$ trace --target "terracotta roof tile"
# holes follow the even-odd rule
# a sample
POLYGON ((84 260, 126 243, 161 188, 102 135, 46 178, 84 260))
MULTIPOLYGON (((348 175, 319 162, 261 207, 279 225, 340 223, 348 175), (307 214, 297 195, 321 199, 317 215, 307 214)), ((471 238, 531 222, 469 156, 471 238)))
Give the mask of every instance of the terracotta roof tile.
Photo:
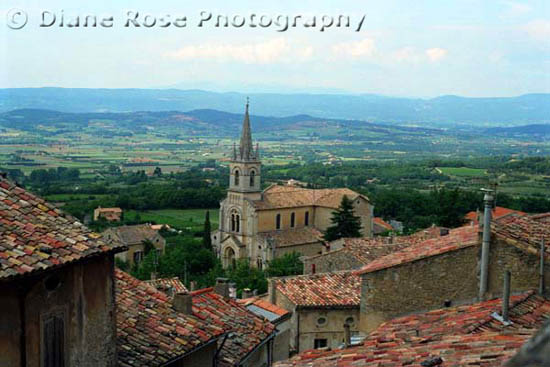
POLYGON ((64 213, 42 199, 4 179, 0 177, 0 280, 7 279, 17 275, 24 275, 73 262, 88 257, 111 252, 119 252, 126 249, 122 244, 108 244, 99 239, 100 236, 94 233, 73 217, 64 213))
POLYGON ((278 230, 266 232, 259 233, 258 235, 276 244, 277 247, 283 247, 306 244, 310 243, 314 243, 322 241, 323 235, 319 230, 313 227, 303 227, 301 228, 290 229, 284 230, 278 230))
POLYGON ((217 325, 202 321, 197 317, 180 313, 174 310, 168 296, 142 281, 136 279, 116 268, 115 273, 116 278, 117 328, 118 361, 121 366, 160 366, 172 360, 183 356, 194 349, 214 340, 224 334, 224 329, 217 325))
POLYGON ((176 293, 185 293, 189 291, 187 289, 177 276, 172 278, 162 278, 151 280, 146 281, 146 283, 154 287, 158 290, 167 293, 175 294, 176 293))
POLYGON ((254 305, 260 308, 282 317, 290 313, 289 311, 276 305, 264 300, 257 296, 249 298, 237 300, 237 301, 245 306, 254 305))
POLYGON ((529 253, 536 254, 540 253, 540 243, 544 238, 546 246, 546 253, 550 258, 550 227, 548 223, 540 222, 532 218, 525 216, 510 215, 492 222, 492 233, 501 239, 518 248, 529 253))
POLYGON ((298 306, 305 307, 358 307, 360 303, 360 297, 361 281, 359 277, 349 272, 334 272, 320 274, 304 275, 275 279, 275 285, 277 290, 288 298, 293 303, 298 306))
POLYGON ((309 206, 316 206, 332 208, 338 208, 344 195, 347 195, 349 199, 354 200, 358 197, 362 197, 368 200, 366 197, 346 188, 328 189, 310 189, 293 186, 272 185, 262 192, 262 200, 252 201, 253 205, 259 209, 268 209, 287 208, 309 206))
MULTIPOLYGON (((522 216, 527 215, 525 212, 497 206, 492 211, 492 219, 498 219, 511 214, 521 215, 522 216)), ((471 211, 466 214, 464 218, 465 220, 472 221, 476 224, 478 223, 478 212, 476 211, 471 211)))
POLYGON ((307 351, 289 360, 276 363, 276 367, 380 367, 417 366, 431 358, 441 358, 442 362, 436 365, 443 367, 472 365, 481 366, 501 366, 503 362, 513 356, 515 352, 549 317, 550 300, 529 293, 512 297, 510 312, 511 326, 505 326, 490 315, 494 312, 499 312, 502 300, 494 300, 470 305, 447 308, 393 319, 383 324, 368 336, 363 345, 347 349, 307 351))
POLYGON ((121 240, 123 244, 128 245, 139 244, 147 240, 153 239, 158 233, 158 231, 153 229, 150 225, 146 224, 140 224, 138 225, 134 225, 122 226, 108 229, 107 231, 111 231, 121 240))
POLYGON ((214 292, 212 288, 199 290, 191 293, 193 297, 193 314, 209 324, 218 326, 230 333, 224 345, 220 354, 220 366, 234 366, 250 352, 275 331, 275 326, 265 319, 257 316, 235 300, 230 298, 226 298, 214 292))
POLYGON ((382 218, 378 217, 374 217, 373 220, 373 224, 377 225, 385 229, 390 231, 394 229, 393 228, 389 223, 385 222, 382 218))
POLYGON ((371 262, 356 273, 359 275, 399 265, 463 248, 478 244, 478 226, 466 226, 450 230, 448 235, 420 241, 399 251, 395 252, 377 259, 371 262))

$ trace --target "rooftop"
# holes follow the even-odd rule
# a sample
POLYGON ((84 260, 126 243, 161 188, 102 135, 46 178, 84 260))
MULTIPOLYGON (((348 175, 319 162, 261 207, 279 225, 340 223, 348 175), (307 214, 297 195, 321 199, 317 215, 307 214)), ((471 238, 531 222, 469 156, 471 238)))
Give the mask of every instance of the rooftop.
POLYGON ((371 262, 358 271, 357 274, 364 274, 422 259, 478 244, 478 226, 466 226, 450 230, 448 234, 444 236, 419 241, 401 250, 379 258, 371 262))
POLYGON ((288 315, 290 315, 290 312, 278 306, 264 300, 256 296, 256 297, 247 298, 247 299, 238 300, 238 302, 244 305, 248 309, 252 312, 267 319, 271 322, 276 322, 288 315))
POLYGON ((263 341, 272 335, 275 330, 275 326, 266 319, 258 316, 253 313, 233 299, 223 297, 215 292, 212 288, 207 288, 190 293, 193 295, 193 314, 208 324, 221 328, 225 331, 230 333, 222 349, 220 356, 220 367, 233 366, 242 360, 245 356, 256 348, 263 341))
POLYGON ((167 295, 144 282, 136 279, 120 270, 116 269, 115 274, 116 279, 117 329, 118 362, 120 366, 126 367, 133 366, 159 366, 183 356, 196 348, 214 341, 224 333, 223 327, 214 323, 206 322, 197 317, 179 313, 171 306, 171 302, 167 295))
POLYGON ((252 202, 259 209, 273 209, 312 206, 317 206, 337 209, 338 208, 344 195, 347 195, 350 200, 354 200, 359 197, 363 197, 368 201, 366 197, 346 188, 328 189, 311 189, 294 186, 272 185, 263 191, 262 196, 262 200, 252 202))
POLYGON ((126 250, 125 246, 103 242, 100 235, 93 232, 82 224, 75 218, 62 212, 51 204, 5 179, 0 177, 0 280, 10 279, 16 276, 25 275, 62 266, 93 256, 126 250))
POLYGON ((157 235, 158 231, 151 228, 150 224, 141 224, 135 225, 122 226, 109 229, 115 233, 120 239, 124 244, 129 245, 142 243, 143 241, 150 240, 156 235, 157 235))
POLYGON ((540 222, 535 219, 526 216, 510 215, 492 222, 492 232, 499 238, 514 246, 518 247, 524 251, 537 255, 539 254, 541 241, 545 240, 547 256, 550 256, 550 227, 548 223, 540 222))
POLYGON ((185 293, 189 291, 187 289, 177 276, 172 278, 159 278, 159 279, 144 281, 148 284, 152 286, 158 290, 167 293, 173 293, 171 294, 180 293, 185 293), (166 292, 167 290, 171 290, 170 292, 166 292))
POLYGON ((348 271, 344 272, 338 272, 296 276, 274 279, 277 290, 288 298, 290 302, 302 307, 359 307, 360 301, 361 281, 359 277, 348 271))
POLYGON ((530 292, 512 297, 509 314, 512 322, 511 326, 505 326, 490 315, 494 312, 500 312, 501 300, 493 300, 477 304, 447 308, 393 319, 383 324, 368 336, 363 345, 345 349, 308 351, 289 360, 274 364, 278 367, 352 367, 378 367, 417 366, 430 359, 435 360, 440 357, 442 362, 430 365, 443 367, 472 365, 481 366, 499 366, 514 355, 518 348, 541 326, 549 319, 550 301, 544 298, 530 292))
POLYGON ((277 247, 282 247, 306 244, 309 243, 314 243, 322 241, 323 235, 319 230, 313 227, 306 227, 284 230, 278 230, 266 232, 259 233, 260 236, 273 241, 277 244, 277 247))
MULTIPOLYGON (((511 214, 522 215, 522 216, 527 214, 526 213, 521 211, 511 209, 497 206, 498 207, 493 208, 491 217, 493 218, 491 219, 498 219, 511 214)), ((482 212, 472 211, 466 214, 464 218, 465 220, 472 221, 476 224, 478 223, 478 214, 482 212)))
POLYGON ((382 218, 378 217, 374 217, 373 220, 373 224, 377 225, 389 231, 392 231, 393 229, 393 228, 389 223, 385 222, 382 218))

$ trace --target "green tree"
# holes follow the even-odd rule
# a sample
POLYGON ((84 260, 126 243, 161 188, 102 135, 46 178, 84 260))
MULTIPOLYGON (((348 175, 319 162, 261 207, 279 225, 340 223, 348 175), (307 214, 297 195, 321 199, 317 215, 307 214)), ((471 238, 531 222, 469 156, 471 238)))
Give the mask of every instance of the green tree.
POLYGON ((293 275, 298 275, 303 274, 303 264, 300 258, 301 254, 296 252, 291 252, 293 253, 288 253, 280 257, 273 259, 269 264, 269 266, 266 271, 267 276, 272 277, 288 276, 293 275))
POLYGON ((345 237, 361 237, 361 225, 360 218, 354 215, 352 202, 345 194, 338 209, 333 212, 331 219, 332 226, 328 227, 324 234, 324 239, 327 241, 331 241, 345 237))
POLYGON ((238 295, 242 294, 242 290, 246 288, 258 290, 259 294, 267 292, 267 280, 263 271, 257 268, 250 267, 250 265, 247 259, 241 259, 237 261, 235 268, 228 269, 228 278, 236 284, 237 292, 238 295))
POLYGON ((202 243, 204 248, 208 250, 212 251, 211 230, 211 225, 209 215, 209 211, 206 211, 205 218, 203 234, 203 239, 202 243))

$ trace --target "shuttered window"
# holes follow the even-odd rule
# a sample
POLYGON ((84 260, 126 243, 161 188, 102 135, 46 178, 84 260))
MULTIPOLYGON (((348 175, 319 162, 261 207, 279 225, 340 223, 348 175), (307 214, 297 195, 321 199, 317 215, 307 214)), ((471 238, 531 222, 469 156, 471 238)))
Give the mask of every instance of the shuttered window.
POLYGON ((64 367, 64 318, 60 315, 53 315, 44 320, 43 329, 43 352, 42 361, 43 359, 42 367, 64 367))

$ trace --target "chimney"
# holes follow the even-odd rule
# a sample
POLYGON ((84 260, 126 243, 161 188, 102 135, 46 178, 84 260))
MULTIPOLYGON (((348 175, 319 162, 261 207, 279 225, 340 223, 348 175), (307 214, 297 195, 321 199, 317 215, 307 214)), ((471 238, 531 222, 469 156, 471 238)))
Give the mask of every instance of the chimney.
POLYGON ((253 294, 250 288, 245 288, 244 290, 243 288, 242 295, 242 299, 246 299, 252 297, 253 294))
POLYGON ((172 303, 174 309, 178 312, 182 313, 186 315, 192 315, 192 295, 188 293, 176 293, 174 296, 172 303))
POLYGON ((232 298, 236 299, 237 297, 237 290, 236 283, 233 282, 228 284, 229 293, 229 297, 232 298))
POLYGON ((510 271, 506 271, 504 275, 504 287, 502 299, 502 317, 504 322, 508 322, 509 320, 509 313, 510 291, 511 275, 510 271))
POLYGON ((268 280, 268 288, 269 302, 273 304, 276 304, 276 280, 273 278, 268 280))
POLYGON ((191 292, 195 291, 197 289, 197 285, 196 281, 190 281, 190 285, 189 287, 191 292))
POLYGON ((216 293, 224 297, 230 298, 229 297, 229 288, 228 279, 226 278, 217 278, 216 280, 216 284, 214 288, 215 293, 216 293))
POLYGON ((345 348, 347 348, 351 346, 351 336, 350 325, 347 323, 345 323, 344 326, 344 342, 345 348))
POLYGON ((491 223, 492 205, 493 201, 492 190, 482 189, 485 192, 484 199, 485 206, 483 218, 483 227, 482 248, 481 261, 480 276, 479 299, 483 300, 485 295, 487 291, 488 281, 488 273, 489 261, 490 245, 491 223))
POLYGON ((151 271, 150 279, 152 280, 156 280, 157 278, 157 274, 154 270, 152 273, 151 271))

